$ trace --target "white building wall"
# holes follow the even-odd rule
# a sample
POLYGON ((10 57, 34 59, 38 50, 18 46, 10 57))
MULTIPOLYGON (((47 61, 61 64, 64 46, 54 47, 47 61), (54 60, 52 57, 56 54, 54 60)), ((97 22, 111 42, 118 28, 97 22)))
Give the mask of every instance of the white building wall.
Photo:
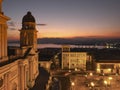
POLYGON ((87 54, 86 52, 62 52, 62 69, 76 69, 74 68, 82 69, 86 70, 86 66, 87 54))

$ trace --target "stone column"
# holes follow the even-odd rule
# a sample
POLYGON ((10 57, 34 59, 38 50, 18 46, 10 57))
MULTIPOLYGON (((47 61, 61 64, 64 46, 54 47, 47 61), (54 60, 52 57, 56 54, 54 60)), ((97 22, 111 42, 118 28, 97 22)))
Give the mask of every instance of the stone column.
POLYGON ((1 62, 6 61, 8 59, 7 56, 7 25, 5 24, 0 24, 0 58, 2 58, 1 62))
POLYGON ((5 74, 4 77, 4 87, 5 85, 4 90, 7 90, 7 81, 8 83, 7 78, 7 74, 5 74))
POLYGON ((24 86, 25 88, 24 83, 25 78, 24 75, 25 75, 24 70, 24 65, 21 63, 20 62, 19 69, 20 67, 19 72, 19 79, 20 83, 19 81, 20 87, 19 86, 20 90, 24 90, 24 86))
POLYGON ((3 90, 9 90, 9 86, 10 82, 9 81, 9 73, 6 73, 4 76, 4 81, 5 89, 3 90))
POLYGON ((10 86, 10 75, 11 74, 7 73, 7 90, 9 90, 10 86))
POLYGON ((27 66, 25 64, 24 69, 24 84, 25 90, 27 90, 27 86, 28 80, 27 82, 27 77, 30 77, 28 76, 27 75, 27 66))
POLYGON ((29 64, 30 64, 29 70, 30 69, 29 73, 30 71, 29 77, 30 75, 30 81, 32 81, 32 73, 33 69, 32 71, 33 68, 32 63, 33 63, 31 59, 29 64))
POLYGON ((71 69, 71 65, 70 56, 69 54, 69 60, 68 58, 69 64, 69 69, 71 69))
POLYGON ((5 48, 6 38, 7 40, 6 35, 5 25, 3 25, 3 30, 4 34, 3 38, 4 44, 4 54, 3 52, 4 56, 4 59, 6 57, 5 52, 7 48, 6 46, 5 48))
POLYGON ((34 31, 34 36, 35 34, 34 38, 35 37, 33 42, 35 46, 35 51, 37 51, 37 31, 38 30, 34 31))
POLYGON ((2 41, 1 45, 2 47, 1 48, 2 52, 0 53, 2 53, 2 57, 4 57, 4 35, 3 24, 1 29, 2 33, 1 32, 2 36, 1 34, 2 39, 1 37, 2 41))
POLYGON ((29 79, 30 87, 33 87, 34 83, 33 79, 34 81, 33 76, 33 62, 31 57, 31 60, 29 62, 29 67, 30 65, 29 70, 29 79))
POLYGON ((1 29, 2 25, 0 23, 0 60, 2 56, 2 48, 1 50, 2 41, 1 38, 2 40, 1 31, 2 27, 1 29))

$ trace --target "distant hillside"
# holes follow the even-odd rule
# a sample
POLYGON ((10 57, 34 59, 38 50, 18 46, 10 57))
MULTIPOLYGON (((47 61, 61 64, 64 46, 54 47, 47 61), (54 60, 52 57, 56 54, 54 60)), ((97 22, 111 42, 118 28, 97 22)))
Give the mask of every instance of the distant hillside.
MULTIPOLYGON (((76 38, 39 38, 38 41, 39 44, 75 44, 82 45, 80 44, 89 45, 98 44, 113 43, 120 43, 120 38, 93 38, 95 37, 89 38, 78 37, 76 38)), ((8 43, 19 43, 19 41, 17 40, 15 41, 8 41, 8 43)))
POLYGON ((86 45, 95 44, 99 44, 112 43, 120 43, 120 38, 86 38, 78 37, 76 38, 44 38, 38 39, 38 43, 46 44, 50 43, 57 44, 85 44, 83 45, 88 44, 86 45))
POLYGON ((20 41, 18 40, 8 40, 8 43, 20 43, 20 41))

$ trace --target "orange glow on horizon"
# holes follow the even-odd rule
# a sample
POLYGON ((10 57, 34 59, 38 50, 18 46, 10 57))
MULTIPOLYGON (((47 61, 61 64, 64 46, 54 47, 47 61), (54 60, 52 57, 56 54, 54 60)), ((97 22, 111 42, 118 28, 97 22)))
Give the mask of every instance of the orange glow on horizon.
MULTIPOLYGON (((75 29, 71 28, 71 30, 68 26, 68 28, 63 27, 65 28, 58 28, 57 30, 57 27, 55 28, 52 27, 52 30, 51 27, 43 27, 41 28, 36 29, 38 30, 37 37, 40 38, 73 38, 77 37, 90 38, 120 38, 120 30, 119 32, 117 28, 117 30, 113 28, 98 28, 100 29, 96 28, 86 28, 88 27, 84 28, 79 28, 75 29)), ((8 30, 8 40, 19 40, 20 34, 18 30, 8 30)))
POLYGON ((82 37, 92 37, 107 38, 120 38, 120 34, 119 27, 106 27, 102 28, 98 27, 91 27, 93 26, 89 27, 75 27, 77 28, 71 27, 73 28, 69 27, 61 27, 57 26, 59 27, 55 26, 57 27, 44 27, 37 30, 41 30, 38 32, 38 38, 47 38, 45 37, 52 38, 67 38, 82 37))
MULTIPOLYGON (((95 35, 86 35, 88 34, 84 35, 86 34, 82 35, 83 34, 79 35, 67 33, 63 33, 61 36, 61 33, 49 32, 51 33, 38 33, 38 36, 36 37, 41 38, 74 38, 78 37, 89 38, 120 38, 120 37, 117 33, 116 36, 114 33, 113 35, 111 34, 106 35, 108 34, 101 35, 103 34, 99 35, 95 34, 97 35, 93 34, 95 35)), ((13 33, 8 35, 8 40, 19 40, 20 38, 20 37, 18 33, 16 34, 13 33), (18 34, 18 35, 17 36, 17 34, 18 34)))
POLYGON ((97 34, 78 34, 80 33, 77 34, 73 33, 75 34, 69 33, 61 33, 63 34, 59 33, 54 33, 56 32, 52 33, 53 32, 49 33, 40 33, 38 34, 38 38, 69 38, 82 37, 96 38, 120 38, 120 34, 118 33, 111 33, 97 34))

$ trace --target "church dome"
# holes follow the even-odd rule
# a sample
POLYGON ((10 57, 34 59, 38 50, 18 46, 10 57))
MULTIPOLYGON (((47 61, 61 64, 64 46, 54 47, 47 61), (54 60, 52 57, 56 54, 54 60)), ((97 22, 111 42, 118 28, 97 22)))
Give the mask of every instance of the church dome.
POLYGON ((34 15, 33 17, 30 11, 28 12, 27 13, 24 17, 23 16, 22 23, 27 22, 35 22, 35 20, 34 15))

